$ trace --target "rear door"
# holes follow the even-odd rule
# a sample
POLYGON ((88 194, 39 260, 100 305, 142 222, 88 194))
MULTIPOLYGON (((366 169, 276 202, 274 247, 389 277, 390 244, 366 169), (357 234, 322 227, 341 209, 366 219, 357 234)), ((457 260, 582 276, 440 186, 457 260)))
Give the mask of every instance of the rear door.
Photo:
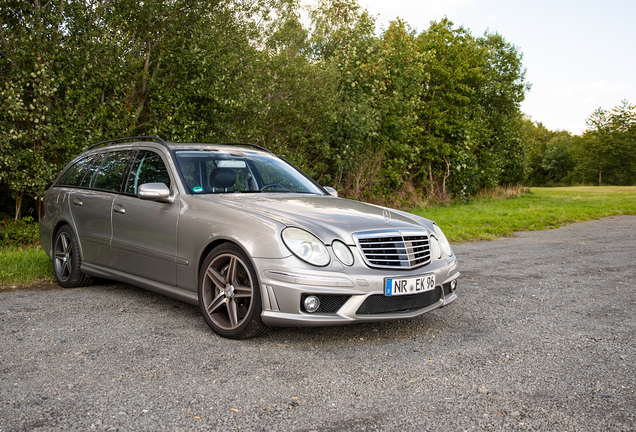
POLYGON ((70 200, 71 211, 79 237, 85 262, 107 267, 112 267, 112 256, 110 244, 112 235, 111 219, 113 203, 122 186, 124 175, 133 155, 133 150, 107 152, 98 156, 87 172, 80 184, 80 189, 76 189, 71 193, 70 200))
POLYGON ((77 233, 83 255, 83 262, 105 266, 109 266, 111 262, 110 244, 111 232, 111 209, 115 194, 104 191, 91 190, 90 185, 94 182, 105 159, 105 155, 99 155, 93 162, 84 176, 78 188, 71 191, 69 198, 70 210, 77 233))

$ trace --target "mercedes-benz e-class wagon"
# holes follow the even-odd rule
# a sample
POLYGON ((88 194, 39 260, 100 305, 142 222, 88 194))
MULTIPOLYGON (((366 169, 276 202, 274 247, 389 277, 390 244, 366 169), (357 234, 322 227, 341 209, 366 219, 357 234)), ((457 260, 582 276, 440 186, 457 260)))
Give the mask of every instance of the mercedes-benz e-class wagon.
POLYGON ((322 326, 412 318, 455 301, 458 273, 455 255, 441 229, 433 222, 413 214, 337 197, 335 189, 321 186, 297 168, 261 147, 245 144, 200 144, 167 142, 157 137, 132 137, 113 140, 91 146, 68 164, 45 194, 40 230, 41 243, 53 261, 57 282, 64 287, 77 287, 90 284, 95 277, 117 280, 195 304, 212 330, 221 336, 239 339, 257 336, 272 326, 322 326))

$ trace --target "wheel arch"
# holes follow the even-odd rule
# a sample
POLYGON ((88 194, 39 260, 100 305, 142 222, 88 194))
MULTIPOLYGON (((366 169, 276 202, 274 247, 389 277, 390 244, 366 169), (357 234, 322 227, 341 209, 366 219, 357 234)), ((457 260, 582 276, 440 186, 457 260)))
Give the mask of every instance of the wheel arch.
POLYGON ((245 339, 255 337, 265 333, 270 329, 262 321, 262 298, 260 280, 258 273, 250 255, 241 244, 231 239, 223 238, 209 243, 202 252, 197 267, 199 271, 197 291, 200 312, 208 325, 215 333, 223 337, 234 339, 245 339), (207 269, 203 264, 214 266, 216 276, 210 283, 206 279, 207 269), (250 286, 249 295, 245 296, 247 282, 236 284, 239 273, 248 277, 250 286), (229 270, 228 258, 231 264, 233 259, 236 273, 232 273, 237 279, 227 279, 229 270), (235 290, 234 286, 239 290, 245 291, 237 300, 234 295, 235 290), (213 255, 213 251, 219 247, 223 249, 213 255), (213 280, 218 280, 218 276, 222 278, 221 285, 213 280), (249 306, 246 306, 245 297, 249 297, 249 306), (222 298, 224 303, 217 301, 222 298), (241 272, 239 266, 243 268, 241 272))
POLYGON ((209 243, 203 250, 199 256, 197 266, 196 268, 197 272, 197 287, 200 282, 199 279, 198 281, 201 269, 205 260, 212 250, 216 249, 215 248, 224 244, 232 244, 238 247, 247 257, 251 262, 251 266, 255 267, 251 256, 243 246, 239 243, 231 239, 225 238, 219 238, 209 243))
POLYGON ((52 243, 54 243, 58 232, 63 226, 68 225, 73 231, 77 239, 77 235, 76 230, 75 230, 70 222, 64 219, 60 219, 55 225, 52 230, 52 243))
POLYGON ((56 237, 60 229, 64 226, 68 226, 73 232, 75 236, 77 242, 78 250, 80 257, 83 263, 83 251, 81 242, 78 234, 76 230, 71 222, 65 219, 60 219, 55 225, 52 230, 51 243, 53 249, 56 237))

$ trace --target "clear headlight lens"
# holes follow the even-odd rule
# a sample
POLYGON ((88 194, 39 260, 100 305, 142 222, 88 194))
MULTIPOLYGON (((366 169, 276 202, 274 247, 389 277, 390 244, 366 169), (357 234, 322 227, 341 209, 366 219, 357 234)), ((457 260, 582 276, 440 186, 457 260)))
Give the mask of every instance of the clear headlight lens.
POLYGON ((318 238, 306 231, 296 228, 287 228, 282 231, 282 237, 285 244, 290 250, 295 255, 301 259, 315 266, 325 266, 330 262, 329 254, 324 244, 318 238))
POLYGON ((345 265, 349 266, 353 265, 354 261, 354 257, 349 248, 346 244, 338 240, 332 241, 332 248, 337 258, 345 265))
POLYGON ((437 224, 434 224, 434 230, 442 250, 446 255, 451 256, 452 254, 452 250, 450 244, 442 231, 437 224))
POLYGON ((438 259, 441 258, 441 250, 440 245, 438 241, 435 237, 431 236, 430 237, 430 247, 432 256, 438 259))

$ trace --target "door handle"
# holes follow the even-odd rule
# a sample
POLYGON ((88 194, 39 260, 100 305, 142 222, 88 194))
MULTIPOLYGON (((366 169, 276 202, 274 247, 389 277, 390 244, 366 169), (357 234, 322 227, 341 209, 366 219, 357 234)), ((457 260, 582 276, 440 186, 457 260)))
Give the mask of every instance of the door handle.
POLYGON ((73 204, 76 206, 82 206, 83 204, 82 200, 78 198, 76 198, 73 200, 73 204))
POLYGON ((113 211, 117 213, 124 214, 125 214, 125 208, 123 206, 119 205, 115 205, 113 208, 113 211))

